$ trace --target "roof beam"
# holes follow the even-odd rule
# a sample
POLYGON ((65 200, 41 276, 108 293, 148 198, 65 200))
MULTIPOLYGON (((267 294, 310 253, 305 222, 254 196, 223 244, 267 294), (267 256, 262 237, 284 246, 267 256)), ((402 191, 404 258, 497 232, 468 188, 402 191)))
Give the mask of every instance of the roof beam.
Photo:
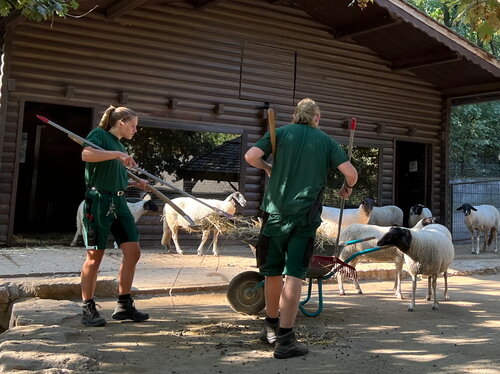
POLYGON ((375 19, 369 22, 356 24, 355 26, 351 26, 334 29, 332 33, 336 40, 342 41, 349 38, 369 33, 398 25, 402 23, 402 19, 393 19, 389 17, 375 19))
POLYGON ((106 12, 106 17, 111 20, 115 20, 126 13, 135 9, 143 5, 150 0, 122 0, 109 7, 106 12))
POLYGON ((443 95, 447 97, 452 99, 453 104, 457 105, 475 102, 480 102, 496 100, 500 100, 500 79, 499 81, 480 84, 456 87, 452 87, 444 90, 443 95))
POLYGON ((216 4, 217 3, 221 1, 222 0, 192 0, 192 2, 195 8, 198 9, 203 9, 216 4))
POLYGON ((405 58, 392 62, 391 69, 395 71, 398 70, 409 70, 419 68, 432 66, 461 60, 463 57, 456 52, 452 51, 453 52, 444 52, 433 54, 417 57, 413 57, 405 58))

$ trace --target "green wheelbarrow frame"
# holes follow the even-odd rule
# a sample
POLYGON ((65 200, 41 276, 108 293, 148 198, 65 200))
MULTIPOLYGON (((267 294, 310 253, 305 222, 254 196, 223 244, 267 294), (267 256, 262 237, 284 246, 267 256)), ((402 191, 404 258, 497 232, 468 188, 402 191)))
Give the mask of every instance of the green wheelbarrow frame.
MULTIPOLYGON (((254 315, 259 313, 265 307, 264 282, 265 277, 261 275, 256 271, 247 271, 237 275, 230 282, 227 293, 227 297, 230 305, 233 310, 239 313, 254 315)), ((322 283, 336 274, 340 267, 332 267, 324 275, 314 276, 305 275, 308 282, 308 291, 306 296, 299 304, 299 309, 305 316, 312 317, 318 316, 323 311, 323 290, 322 283), (317 280, 318 296, 318 308, 312 312, 308 311, 304 306, 311 300, 312 292, 312 285, 314 280, 317 280)), ((357 252, 344 261, 347 264, 355 258, 368 253, 378 251, 384 248, 377 246, 357 252)), ((374 237, 352 240, 341 244, 342 247, 374 239, 374 237)), ((336 258, 333 256, 320 256, 325 257, 336 258)))

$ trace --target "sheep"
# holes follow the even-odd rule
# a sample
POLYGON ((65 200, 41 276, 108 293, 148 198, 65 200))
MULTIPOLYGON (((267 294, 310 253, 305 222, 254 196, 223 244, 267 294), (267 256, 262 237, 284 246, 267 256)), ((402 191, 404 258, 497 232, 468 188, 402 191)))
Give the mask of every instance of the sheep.
POLYGON ((415 297, 417 281, 417 274, 422 274, 431 277, 433 294, 433 299, 432 310, 438 310, 438 304, 436 290, 436 282, 438 274, 443 273, 445 286, 444 295, 445 300, 448 300, 447 270, 454 258, 454 247, 452 241, 445 235, 437 230, 423 229, 410 229, 399 227, 393 227, 376 243, 380 246, 391 245, 395 246, 404 253, 404 258, 409 272, 412 278, 412 300, 408 307, 408 311, 413 311, 415 307, 415 297))
POLYGON ((480 232, 484 232, 484 241, 482 251, 486 251, 486 248, 490 246, 495 239, 494 252, 497 253, 497 235, 500 228, 500 213, 496 207, 489 205, 480 205, 475 207, 466 203, 456 209, 459 210, 463 210, 464 214, 464 221, 471 234, 472 248, 472 254, 479 254, 480 250, 479 251, 480 232), (488 232, 490 233, 488 240, 488 232))
MULTIPOLYGON (((361 224, 353 224, 342 230, 340 237, 342 243, 352 240, 371 237, 375 237, 375 239, 351 245, 345 246, 340 253, 339 258, 344 261, 356 252, 377 246, 377 241, 392 228, 392 227, 361 224)), ((355 267, 356 263, 362 258, 377 262, 394 261, 396 269, 396 276, 394 286, 395 294, 398 299, 402 299, 401 286, 402 270, 404 262, 404 254, 395 247, 389 247, 382 250, 373 252, 354 258, 349 264, 355 267)), ((338 272, 337 279, 340 295, 345 295, 342 280, 342 276, 338 272)), ((354 280, 354 284, 359 294, 363 293, 357 280, 354 280)))
POLYGON ((410 209, 408 221, 408 226, 410 227, 414 227, 417 222, 424 218, 431 217, 432 217, 432 214, 430 210, 423 205, 421 204, 414 204, 410 209))
POLYGON ((404 214, 402 210, 398 207, 394 205, 387 205, 389 206, 378 207, 374 207, 369 217, 368 224, 380 226, 402 226, 404 214))
MULTIPOLYGON (((187 231, 193 231, 188 225, 187 221, 168 205, 165 205, 163 212, 163 235, 160 243, 171 252, 170 241, 172 237, 176 250, 177 254, 183 254, 178 241, 178 229, 181 228, 187 231)), ((184 211, 198 225, 207 223, 207 217, 216 214, 213 210, 191 198, 185 197, 178 197, 171 201, 184 211)), ((236 210, 236 202, 243 207, 246 206, 246 200, 242 194, 238 192, 234 192, 227 197, 224 201, 213 199, 199 199, 211 206, 233 215, 236 210)), ((218 241, 219 230, 211 224, 202 228, 202 239, 197 251, 198 256, 203 255, 203 248, 212 230, 213 233, 213 256, 219 256, 218 241)))
MULTIPOLYGON (((143 199, 136 202, 126 202, 131 212, 135 222, 137 222, 142 215, 147 211, 159 211, 157 206, 151 199, 151 197, 148 193, 143 199)), ((72 246, 76 246, 79 236, 82 235, 83 222, 84 210, 84 201, 82 201, 77 209, 76 224, 77 229, 74 237, 70 245, 72 246)), ((114 248, 118 247, 115 241, 114 248)))
MULTIPOLYGON (((354 223, 365 224, 368 222, 375 202, 370 198, 364 198, 362 202, 357 209, 344 209, 342 220, 342 229, 343 229, 354 223)), ((338 235, 338 226, 340 214, 340 209, 338 208, 323 206, 321 215, 322 223, 319 229, 320 232, 326 236, 334 238, 338 235)))

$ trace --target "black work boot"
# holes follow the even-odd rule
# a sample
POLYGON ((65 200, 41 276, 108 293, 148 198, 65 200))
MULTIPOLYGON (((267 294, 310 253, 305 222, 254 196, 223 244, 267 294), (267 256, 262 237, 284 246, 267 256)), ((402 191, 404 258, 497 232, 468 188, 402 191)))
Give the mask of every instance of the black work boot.
POLYGON ((276 339, 279 328, 279 321, 275 323, 270 323, 269 321, 265 320, 264 321, 264 325, 259 337, 260 340, 266 343, 273 344, 276 342, 276 339))
POLYGON ((83 310, 81 321, 83 325, 95 327, 101 327, 106 325, 106 320, 100 316, 96 309, 96 305, 93 299, 88 301, 84 302, 82 306, 83 310))
POLYGON ((136 309, 134 305, 134 301, 130 298, 126 299, 119 299, 113 315, 112 314, 112 318, 116 320, 127 320, 129 319, 138 322, 144 321, 149 319, 149 314, 141 312, 136 309))
POLYGON ((274 353, 274 357, 280 359, 284 359, 292 357, 306 355, 310 350, 304 345, 297 342, 295 335, 293 331, 283 335, 278 335, 277 338, 274 353))

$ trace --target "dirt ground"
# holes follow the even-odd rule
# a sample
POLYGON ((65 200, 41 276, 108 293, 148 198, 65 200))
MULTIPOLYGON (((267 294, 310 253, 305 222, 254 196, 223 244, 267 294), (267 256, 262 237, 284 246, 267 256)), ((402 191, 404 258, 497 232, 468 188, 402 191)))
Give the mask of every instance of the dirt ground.
MULTIPOLYGON (((136 297, 137 307, 150 313, 151 319, 146 323, 119 322, 111 320, 115 300, 100 300, 101 314, 109 320, 105 328, 86 328, 81 326, 77 318, 64 322, 69 326, 78 328, 83 332, 60 348, 66 352, 74 350, 94 358, 99 362, 99 373, 231 373, 238 372, 276 374, 307 372, 320 373, 449 373, 500 373, 500 273, 490 275, 450 277, 450 302, 441 301, 439 310, 433 312, 430 302, 425 300, 426 280, 419 282, 415 312, 407 312, 410 282, 404 281, 405 300, 397 300, 392 294, 392 281, 363 281, 364 295, 355 294, 352 285, 346 285, 347 296, 338 296, 335 283, 325 286, 325 308, 317 318, 306 317, 299 312, 296 328, 300 340, 308 344, 311 351, 307 356, 283 360, 272 359, 272 348, 257 339, 263 313, 258 316, 241 315, 230 310, 225 293, 206 293, 174 296, 162 295, 136 297)), ((440 300, 443 293, 441 277, 438 282, 440 300)))

